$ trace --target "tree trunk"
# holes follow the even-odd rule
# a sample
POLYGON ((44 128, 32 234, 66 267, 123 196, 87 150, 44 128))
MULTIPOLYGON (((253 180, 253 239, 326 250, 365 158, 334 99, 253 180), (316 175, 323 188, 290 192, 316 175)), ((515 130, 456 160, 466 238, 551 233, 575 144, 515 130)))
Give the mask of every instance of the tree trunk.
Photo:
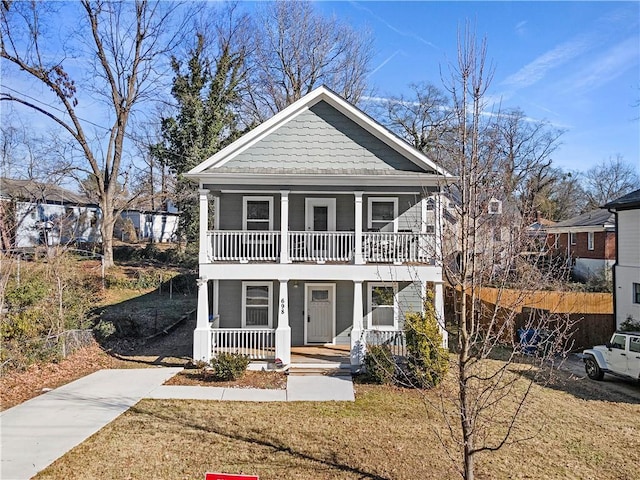
MULTIPOLYGON (((113 255, 113 235, 116 218, 113 212, 112 203, 109 198, 105 198, 100 200, 100 207, 102 211, 101 227, 102 247, 103 260, 105 268, 109 268, 114 266, 113 255)), ((108 196, 105 191, 105 197, 108 197, 108 196)))

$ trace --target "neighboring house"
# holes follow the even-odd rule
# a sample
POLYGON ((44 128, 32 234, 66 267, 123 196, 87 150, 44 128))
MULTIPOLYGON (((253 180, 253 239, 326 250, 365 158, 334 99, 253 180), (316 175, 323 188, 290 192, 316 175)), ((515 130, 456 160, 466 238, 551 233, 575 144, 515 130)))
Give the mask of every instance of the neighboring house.
POLYGON ((86 197, 53 184, 37 182, 32 180, 23 180, 0 178, 0 212, 2 216, 0 223, 0 231, 3 249, 34 247, 40 245, 54 246, 59 244, 93 242, 100 241, 99 223, 100 209, 86 197))
POLYGON ((613 214, 605 209, 597 209, 547 227, 549 251, 564 255, 568 263, 571 262, 573 275, 582 280, 603 275, 608 279, 611 274, 611 268, 615 262, 616 250, 616 228, 613 214))
MULTIPOLYGON (((178 226, 179 214, 175 211, 124 210, 121 214, 123 221, 130 220, 135 230, 138 241, 166 242, 175 241, 178 226)), ((123 241, 126 233, 125 228, 119 228, 119 235, 123 241)))
POLYGON ((640 189, 607 204, 603 207, 614 213, 617 234, 616 243, 616 261, 613 268, 614 290, 614 310, 617 327, 629 318, 635 322, 640 322, 640 189))
POLYGON ((253 358, 278 358, 285 364, 290 363, 291 346, 350 344, 352 364, 360 363, 365 344, 373 336, 390 340, 400 338, 406 311, 422 311, 426 285, 433 285, 435 311, 443 319, 443 284, 439 238, 442 216, 439 202, 429 208, 428 199, 453 177, 441 167, 330 90, 321 86, 191 170, 186 176, 200 183, 200 236, 197 327, 194 333, 194 359, 207 360, 221 350, 248 352, 253 358), (213 224, 208 223, 213 208, 213 224))
POLYGON ((547 245, 548 228, 556 225, 556 222, 543 218, 538 210, 536 214, 536 221, 527 226, 527 235, 531 241, 532 251, 537 251, 539 252, 546 251, 547 245))

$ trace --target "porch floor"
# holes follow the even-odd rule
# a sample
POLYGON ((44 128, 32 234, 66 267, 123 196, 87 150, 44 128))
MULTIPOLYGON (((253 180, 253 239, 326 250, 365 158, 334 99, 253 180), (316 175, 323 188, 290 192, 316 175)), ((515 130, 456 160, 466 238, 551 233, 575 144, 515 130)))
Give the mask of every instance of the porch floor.
POLYGON ((311 364, 332 363, 350 363, 350 345, 321 345, 317 346, 303 346, 291 347, 291 364, 302 364, 307 363, 311 364))

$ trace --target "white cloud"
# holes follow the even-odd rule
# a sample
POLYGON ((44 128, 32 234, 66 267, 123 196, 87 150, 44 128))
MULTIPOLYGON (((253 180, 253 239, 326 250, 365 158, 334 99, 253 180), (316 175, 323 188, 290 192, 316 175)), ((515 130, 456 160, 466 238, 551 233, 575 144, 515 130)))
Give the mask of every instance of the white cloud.
POLYGON ((580 36, 559 45, 535 59, 515 73, 505 79, 501 84, 517 88, 523 88, 534 84, 544 78, 547 72, 572 60, 580 55, 589 49, 591 42, 587 36, 580 36))
POLYGON ((638 64, 638 56, 639 50, 637 37, 633 36, 613 46, 606 51, 596 57, 591 61, 571 78, 571 89, 591 90, 607 83, 616 78, 630 68, 632 68, 638 64))

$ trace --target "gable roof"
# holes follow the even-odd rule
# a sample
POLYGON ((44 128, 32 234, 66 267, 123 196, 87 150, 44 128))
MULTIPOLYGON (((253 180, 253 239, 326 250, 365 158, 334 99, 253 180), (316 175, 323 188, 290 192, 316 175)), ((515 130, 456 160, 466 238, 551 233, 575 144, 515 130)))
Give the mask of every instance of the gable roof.
POLYGON ((597 209, 582 214, 567 220, 559 222, 554 225, 547 227, 547 232, 556 233, 563 231, 592 231, 610 229, 615 229, 615 223, 614 214, 605 209, 597 209))
MULTIPOLYGON (((453 176, 422 153, 378 123, 366 114, 327 88, 323 85, 292 104, 242 137, 215 154, 188 172, 185 176, 197 179, 213 174, 231 174, 250 173, 256 175, 328 175, 352 176, 354 175, 420 177, 426 175, 437 176, 441 179, 452 180, 453 176), (287 125, 297 118, 303 119, 311 112, 321 115, 326 106, 344 116, 349 123, 365 131, 379 142, 381 147, 388 149, 396 155, 395 163, 405 162, 401 168, 394 168, 393 164, 382 165, 382 162, 362 162, 358 166, 340 164, 338 159, 329 164, 315 161, 307 149, 304 155, 290 155, 287 160, 278 164, 259 164, 255 160, 242 155, 245 151, 271 136, 276 137, 279 131, 286 131, 287 125)), ((332 158, 331 152, 327 152, 324 158, 332 158)), ((299 145, 295 145, 293 152, 298 152, 299 145)), ((276 142, 279 148, 283 146, 276 142)))
POLYGON ((37 203, 63 204, 85 206, 96 204, 84 195, 73 192, 54 184, 38 182, 34 180, 30 179, 25 180, 21 179, 0 178, 0 196, 7 198, 37 203))
POLYGON ((608 203, 602 207, 606 209, 620 210, 636 208, 640 207, 640 189, 630 192, 630 193, 608 203))

